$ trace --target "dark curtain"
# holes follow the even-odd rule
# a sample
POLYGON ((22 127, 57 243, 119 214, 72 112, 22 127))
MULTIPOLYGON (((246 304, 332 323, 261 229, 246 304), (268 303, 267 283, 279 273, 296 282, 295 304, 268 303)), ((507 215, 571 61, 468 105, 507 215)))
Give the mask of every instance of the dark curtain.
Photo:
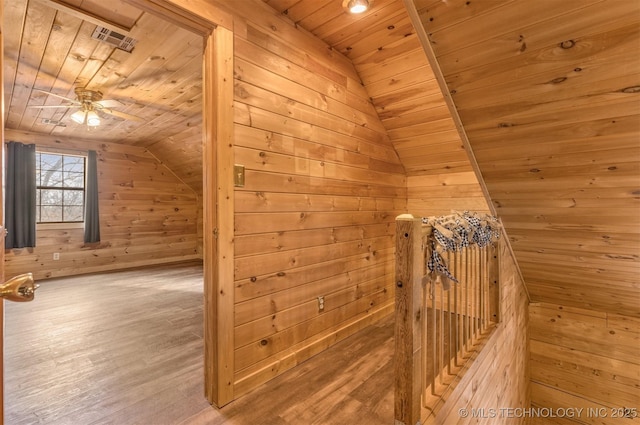
POLYGON ((5 211, 5 226, 8 232, 5 241, 5 249, 35 247, 36 241, 36 152, 35 144, 27 145, 16 142, 8 142, 7 148, 5 211))
POLYGON ((98 190, 97 165, 97 155, 95 151, 88 151, 86 174, 85 204, 84 243, 95 243, 100 241, 99 211, 98 190))

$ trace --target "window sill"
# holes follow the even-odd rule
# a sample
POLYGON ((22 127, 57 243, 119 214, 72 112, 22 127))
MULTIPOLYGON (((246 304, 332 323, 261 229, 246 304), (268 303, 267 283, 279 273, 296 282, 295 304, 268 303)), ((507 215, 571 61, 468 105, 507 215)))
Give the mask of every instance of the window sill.
POLYGON ((36 224, 36 231, 41 230, 55 230, 78 229, 84 229, 84 223, 80 222, 81 223, 40 223, 36 224))

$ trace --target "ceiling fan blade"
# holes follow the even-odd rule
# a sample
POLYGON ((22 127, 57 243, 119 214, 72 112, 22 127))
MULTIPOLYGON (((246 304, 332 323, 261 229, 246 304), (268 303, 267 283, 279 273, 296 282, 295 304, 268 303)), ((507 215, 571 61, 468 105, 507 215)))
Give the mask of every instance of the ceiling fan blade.
POLYGON ((68 108, 77 107, 81 105, 74 104, 70 104, 68 105, 27 105, 27 108, 48 109, 53 108, 68 108))
POLYGON ((37 91, 43 93, 47 95, 53 96, 73 103, 73 104, 80 105, 80 102, 76 101, 78 100, 73 99, 63 96, 50 92, 45 91, 40 89, 35 88, 32 90, 37 91))
POLYGON ((95 106, 96 105, 97 105, 101 108, 114 108, 126 106, 123 103, 117 100, 101 100, 99 101, 93 102, 95 106))
POLYGON ((136 121, 140 122, 144 122, 145 121, 143 118, 133 115, 114 110, 110 109, 106 109, 104 108, 99 110, 102 112, 106 112, 104 113, 110 114, 123 119, 136 121))

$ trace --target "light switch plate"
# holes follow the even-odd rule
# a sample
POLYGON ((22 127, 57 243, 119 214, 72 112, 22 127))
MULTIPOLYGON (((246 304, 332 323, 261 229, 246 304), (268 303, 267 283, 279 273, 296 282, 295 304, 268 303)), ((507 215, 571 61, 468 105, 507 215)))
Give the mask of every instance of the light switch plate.
POLYGON ((238 164, 234 165, 234 186, 237 187, 244 187, 245 183, 245 167, 242 165, 236 165, 238 164))

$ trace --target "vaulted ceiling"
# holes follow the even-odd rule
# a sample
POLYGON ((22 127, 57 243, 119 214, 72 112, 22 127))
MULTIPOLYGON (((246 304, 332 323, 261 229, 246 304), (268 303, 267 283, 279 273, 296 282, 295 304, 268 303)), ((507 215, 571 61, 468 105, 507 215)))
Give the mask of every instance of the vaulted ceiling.
MULTIPOLYGON (((409 176, 476 171, 508 233, 533 301, 548 301, 566 305, 640 316, 640 99, 640 4, 632 0, 374 0, 371 10, 359 16, 346 13, 340 0, 262 0, 296 25, 307 30, 352 61, 409 176)), ((109 13, 95 0, 68 0, 75 8, 95 7, 94 14, 116 22, 115 10, 136 23, 129 33, 139 41, 131 55, 91 39, 92 25, 69 13, 29 0, 5 0, 7 127, 60 135, 86 136, 86 128, 70 123, 63 110, 27 108, 28 105, 63 104, 61 99, 32 90, 36 88, 72 98, 74 86, 80 85, 104 92, 104 98, 117 99, 125 105, 121 111, 145 118, 144 124, 105 115, 103 124, 90 135, 97 139, 130 143, 149 148, 196 189, 201 191, 200 141, 201 39, 128 7, 125 2, 110 0, 109 13), (42 117, 62 121, 66 127, 41 124, 42 117)))
POLYGON ((108 8, 104 1, 94 0, 4 0, 5 78, 5 126, 12 129, 47 134, 57 137, 71 137, 130 144, 147 148, 172 169, 186 170, 179 176, 197 192, 202 188, 201 144, 202 105, 202 38, 139 10, 120 0, 108 0, 108 8), (77 87, 101 92, 104 100, 118 100, 113 110, 135 116, 142 120, 126 119, 99 111, 101 126, 90 128, 83 124, 76 124, 69 116, 79 108, 51 108, 69 104, 64 98, 75 100, 77 87), (106 27, 138 41, 131 53, 93 38, 96 26, 106 27))
POLYGON ((624 0, 589 0, 435 1, 415 0, 417 28, 421 31, 443 75, 477 162, 482 178, 497 212, 503 221, 533 300, 640 316, 640 69, 640 2, 624 0))

